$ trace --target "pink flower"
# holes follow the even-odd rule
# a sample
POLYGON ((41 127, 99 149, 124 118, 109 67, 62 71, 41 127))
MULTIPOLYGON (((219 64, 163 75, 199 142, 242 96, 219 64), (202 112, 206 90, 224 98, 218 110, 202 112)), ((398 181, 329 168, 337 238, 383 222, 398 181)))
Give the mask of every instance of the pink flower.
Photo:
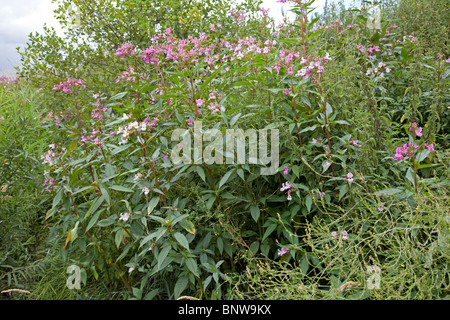
POLYGON ((435 145, 431 144, 424 143, 424 147, 431 152, 436 151, 434 150, 434 146, 435 145))
POLYGON ((188 118, 188 125, 191 126, 193 125, 193 120, 190 118, 188 118))
POLYGON ((289 253, 289 250, 285 248, 280 248, 282 249, 278 249, 278 256, 283 256, 285 254, 289 253))
POLYGON ((292 186, 291 186, 290 182, 287 182, 282 184, 282 188, 280 190, 281 192, 289 190, 292 186))
POLYGON ((206 107, 212 111, 212 115, 213 114, 217 112, 220 112, 220 110, 217 104, 216 103, 212 103, 212 102, 206 107))
POLYGON ((200 107, 203 105, 203 100, 202 99, 198 99, 196 100, 195 101, 197 106, 200 107))
POLYGON ((281 93, 285 93, 283 94, 289 95, 289 89, 287 88, 281 93))
POLYGON ((347 231, 343 230, 341 234, 342 234, 342 238, 343 240, 347 240, 348 239, 348 235, 347 231))
POLYGON ((129 219, 129 213, 121 213, 120 216, 119 220, 121 220, 125 222, 129 219))
POLYGON ((132 45, 128 43, 123 43, 121 47, 120 45, 116 51, 116 56, 123 57, 124 57, 127 55, 132 56, 134 53, 135 52, 132 45))
POLYGON ((419 137, 423 136, 422 135, 422 127, 420 127, 415 130, 415 134, 419 137))
POLYGON ((287 175, 289 171, 289 167, 287 166, 285 166, 284 169, 283 174, 286 175, 287 175))
POLYGON ((396 161, 400 161, 404 159, 404 156, 400 153, 396 153, 394 157, 394 158, 396 161))
POLYGON ((268 13, 270 9, 266 9, 262 7, 261 6, 260 11, 263 15, 265 17, 269 16, 268 15, 268 13))
POLYGON ((332 60, 329 55, 329 53, 325 53, 327 54, 322 58, 322 61, 328 61, 332 60))
POLYGON ((409 131, 413 131, 417 129, 417 127, 418 127, 416 122, 412 122, 411 124, 411 128, 410 126, 409 131))
POLYGON ((287 72, 289 76, 290 75, 293 75, 294 73, 292 67, 289 67, 287 72))
POLYGON ((353 175, 350 171, 344 179, 344 180, 350 183, 354 182, 353 181, 353 175))

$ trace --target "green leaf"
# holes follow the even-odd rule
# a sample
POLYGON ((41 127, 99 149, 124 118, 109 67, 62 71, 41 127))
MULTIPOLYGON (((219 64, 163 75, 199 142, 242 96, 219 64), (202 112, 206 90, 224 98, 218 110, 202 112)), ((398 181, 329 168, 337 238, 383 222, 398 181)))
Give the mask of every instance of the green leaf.
POLYGON ((410 166, 407 171, 405 176, 407 180, 411 182, 414 186, 415 182, 414 175, 415 174, 413 169, 410 166))
POLYGON ((131 189, 123 186, 118 185, 114 185, 108 188, 111 189, 118 191, 129 192, 131 193, 135 191, 131 189))
POLYGON ((53 200, 52 207, 53 209, 56 208, 57 205, 61 202, 63 194, 64 194, 64 190, 62 187, 59 192, 58 192, 53 200))
POLYGON ((324 173, 331 165, 332 164, 328 161, 324 161, 322 165, 322 173, 324 173))
POLYGON ((115 155, 129 148, 132 144, 125 144, 120 146, 115 148, 115 149, 111 151, 111 155, 115 155))
POLYGON ((395 194, 404 192, 404 188, 387 188, 389 189, 384 189, 377 192, 376 195, 393 195, 395 194))
POLYGON ((374 43, 377 44, 379 41, 381 37, 380 33, 377 31, 371 38, 370 40, 374 43))
MULTIPOLYGON (((98 210, 100 211, 96 212, 89 222, 87 227, 86 228, 85 232, 88 232, 96 223, 100 215, 103 210, 98 210)), ((99 202, 101 201, 97 201, 97 203, 99 202)))
POLYGON ((431 152, 427 149, 425 149, 421 151, 417 154, 416 159, 416 161, 419 162, 423 161, 430 153, 431 152))
POLYGON ((233 170, 228 171, 225 175, 224 175, 220 181, 218 188, 219 189, 227 182, 233 172, 233 170))
POLYGON ((308 213, 311 211, 312 201, 312 197, 311 195, 307 195, 305 199, 305 203, 308 213))
POLYGON ((110 217, 99 221, 98 224, 98 226, 102 227, 106 227, 115 223, 115 220, 112 218, 110 217))
POLYGON ((340 190, 339 195, 339 202, 342 198, 347 193, 348 189, 347 183, 346 183, 344 184, 343 184, 339 187, 337 188, 340 190))
POLYGON ((119 248, 120 244, 122 240, 124 231, 123 229, 120 229, 116 232, 115 237, 115 243, 117 248, 119 248))
POLYGON ((306 275, 309 268, 309 263, 306 257, 306 254, 302 259, 300 264, 300 268, 302 272, 303 275, 306 275))
POLYGON ((242 180, 245 180, 245 178, 243 169, 239 168, 238 170, 237 168, 237 173, 242 180))
POLYGON ((181 294, 186 288, 188 284, 189 280, 187 276, 182 276, 184 277, 180 277, 175 284, 174 289, 174 298, 177 299, 181 296, 181 294))
POLYGON ((335 123, 345 125, 350 125, 347 121, 343 120, 336 120, 332 122, 335 123))
POLYGON ((152 212, 153 212, 154 208, 158 205, 160 198, 159 196, 155 196, 157 197, 153 197, 150 201, 148 205, 147 211, 149 216, 152 212))
POLYGON ((184 229, 189 233, 193 235, 195 235, 196 231, 194 224, 189 220, 188 219, 184 219, 179 222, 179 223, 183 229, 184 229))
POLYGON ((211 209, 216 199, 216 198, 217 197, 213 196, 211 197, 210 197, 206 204, 206 207, 208 210, 211 209))
POLYGON ((258 206, 254 205, 250 207, 250 209, 251 215, 256 223, 260 216, 260 210, 258 206))
POLYGON ((111 203, 111 199, 109 194, 106 188, 102 185, 100 185, 100 190, 105 199, 110 206, 111 203))
POLYGON ((252 243, 249 248, 250 252, 252 256, 256 255, 259 249, 260 244, 259 241, 256 241, 252 243))
POLYGON ((200 166, 196 166, 196 170, 199 175, 204 182, 206 182, 205 174, 204 169, 200 166))
POLYGON ((222 255, 224 246, 223 243, 223 239, 220 237, 218 237, 217 240, 217 247, 219 251, 220 255, 222 255))
POLYGON ((241 115, 241 113, 239 113, 233 117, 230 121, 230 127, 233 127, 234 125, 240 117, 241 115))
POLYGON ((191 258, 187 258, 185 261, 187 267, 195 276, 199 277, 198 271, 198 267, 196 262, 195 260, 191 258))
POLYGON ((263 236, 261 241, 263 242, 275 229, 278 226, 274 223, 272 224, 270 224, 267 228, 263 236))
POLYGON ((401 56, 406 60, 408 57, 408 53, 407 49, 403 47, 401 50, 401 56))
POLYGON ((180 232, 176 232, 174 235, 174 236, 178 243, 188 250, 189 250, 189 244, 187 238, 182 234, 180 232))
POLYGON ((311 126, 310 126, 300 131, 300 133, 306 132, 309 131, 313 131, 315 130, 317 126, 315 125, 311 126))
POLYGON ((162 264, 166 258, 169 253, 171 249, 171 247, 170 245, 166 245, 160 252, 157 257, 157 270, 159 271, 161 267, 162 264))
POLYGON ((126 92, 123 92, 119 93, 111 97, 109 100, 117 100, 122 98, 128 93, 126 92))
POLYGON ((70 241, 72 242, 76 239, 78 235, 78 231, 79 221, 77 221, 74 227, 74 228, 71 229, 70 234, 70 241))

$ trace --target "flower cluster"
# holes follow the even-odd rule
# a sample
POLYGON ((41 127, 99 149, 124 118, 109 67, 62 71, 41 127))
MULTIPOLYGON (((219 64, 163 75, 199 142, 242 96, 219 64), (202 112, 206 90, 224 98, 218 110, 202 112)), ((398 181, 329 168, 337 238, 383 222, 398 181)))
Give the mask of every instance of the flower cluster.
POLYGON ((55 85, 54 86, 52 90, 58 91, 62 91, 61 90, 65 93, 72 92, 76 86, 82 86, 83 88, 87 88, 86 87, 84 83, 81 79, 76 79, 68 78, 68 80, 64 82, 61 81, 59 84, 55 85))
POLYGON ((411 142, 407 144, 405 144, 401 147, 399 147, 396 149, 396 153, 394 157, 395 160, 400 161, 404 159, 406 157, 410 157, 413 155, 414 151, 415 150, 419 148, 419 147, 420 146, 415 144, 411 142))
POLYGON ((44 187, 49 186, 43 191, 48 192, 49 192, 53 190, 53 185, 55 184, 55 180, 52 178, 49 177, 45 179, 43 185, 42 183, 42 187, 44 187))
POLYGON ((277 252, 278 256, 283 256, 285 254, 289 253, 289 250, 286 248, 281 248, 280 250, 279 248, 277 252))
MULTIPOLYGON (((396 153, 394 157, 393 158, 397 161, 401 161, 406 157, 412 157, 414 153, 414 150, 418 149, 420 145, 417 145, 412 142, 405 144, 401 147, 396 148, 396 153)), ((423 135, 421 126, 420 128, 416 122, 412 122, 411 126, 409 127, 409 131, 414 131, 415 136, 420 137, 423 135)), ((436 151, 434 150, 434 146, 432 143, 428 143, 424 142, 423 147, 431 152, 436 151)))
POLYGON ((357 49, 362 53, 360 54, 367 55, 368 58, 372 58, 372 54, 375 52, 380 52, 381 50, 379 46, 377 45, 376 45, 372 47, 367 48, 367 52, 362 44, 358 44, 360 45, 357 45, 357 49))
POLYGON ((403 41, 406 41, 407 40, 412 43, 416 43, 417 42, 417 38, 413 35, 415 34, 413 32, 412 34, 408 36, 408 37, 407 39, 405 35, 403 38, 403 41))
POLYGON ((41 155, 41 160, 43 160, 42 164, 49 164, 50 166, 54 166, 56 163, 56 158, 57 156, 53 150, 55 149, 55 147, 52 143, 50 146, 51 150, 50 148, 45 154, 41 155))
POLYGON ((297 77, 301 77, 305 79, 312 77, 314 73, 313 74, 314 70, 317 74, 322 74, 324 70, 324 68, 323 63, 324 63, 331 60, 329 53, 325 53, 327 54, 322 58, 316 57, 311 57, 307 59, 302 58, 301 64, 302 63, 305 67, 299 70, 295 76, 297 77))
POLYGON ((246 12, 241 10, 237 11, 237 12, 232 9, 230 9, 229 12, 232 15, 235 22, 235 23, 239 23, 244 21, 246 16, 246 12))
POLYGON ((100 148, 102 147, 101 136, 103 136, 106 134, 94 128, 91 133, 90 135, 85 136, 81 136, 81 142, 92 142, 96 147, 100 148))
POLYGON ((354 175, 350 172, 349 172, 346 177, 343 178, 343 180, 349 182, 350 184, 354 181, 353 176, 354 175))
POLYGON ((360 147, 363 145, 359 144, 359 141, 355 139, 351 138, 349 141, 349 143, 356 147, 360 147))
MULTIPOLYGON (((124 79, 127 81, 135 82, 136 78, 136 76, 135 71, 133 67, 129 67, 129 69, 128 70, 123 72, 116 80, 116 84, 117 83, 124 79)), ((140 75, 139 78, 144 79, 146 78, 146 74, 142 75, 140 75)))
MULTIPOLYGON (((120 134, 121 136, 121 142, 118 143, 120 144, 124 144, 128 142, 129 137, 132 132, 145 132, 145 131, 149 132, 157 125, 160 120, 156 117, 152 119, 148 118, 145 118, 143 122, 134 121, 127 124, 127 126, 120 126, 118 130, 115 134, 120 134)), ((128 115, 124 115, 122 119, 128 119, 128 115)))
POLYGON ((379 62, 378 67, 373 68, 369 68, 366 73, 366 75, 373 75, 377 77, 384 77, 384 72, 389 73, 390 73, 391 69, 389 67, 388 68, 384 62, 379 62))
POLYGON ((119 219, 120 220, 125 222, 128 221, 129 217, 130 217, 130 213, 121 213, 119 219))
POLYGON ((280 188, 281 193, 282 192, 287 191, 288 197, 287 195, 287 199, 288 201, 292 200, 291 193, 293 190, 292 191, 292 186, 289 181, 287 182, 282 184, 282 188, 280 188))
MULTIPOLYGON (((344 230, 341 232, 341 236, 343 240, 347 240, 348 239, 348 235, 347 231, 344 230)), ((338 232, 334 231, 332 232, 331 233, 331 238, 333 239, 337 239, 339 236, 338 232)))
POLYGON ((66 119, 70 119, 71 117, 71 116, 67 114, 63 114, 61 111, 59 115, 54 115, 54 113, 50 111, 47 115, 47 120, 43 119, 45 120, 41 123, 45 124, 47 121, 48 120, 55 120, 55 124, 58 126, 61 122, 61 120, 66 119))
POLYGON ((122 58, 126 56, 133 56, 135 52, 134 50, 134 46, 131 44, 127 43, 123 43, 122 45, 117 48, 115 55, 116 53, 116 56, 122 57, 122 58))
POLYGON ((267 17, 270 10, 269 8, 265 9, 267 8, 260 7, 260 10, 258 10, 262 13, 263 17, 267 17))
POLYGON ((108 109, 105 107, 99 107, 91 111, 91 118, 95 120, 96 118, 98 121, 102 121, 104 114, 108 109))
POLYGON ((386 35, 389 35, 390 34, 390 30, 393 29, 397 28, 398 26, 394 24, 395 25, 389 26, 386 30, 386 35))
POLYGON ((416 122, 413 122, 410 127, 409 130, 410 131, 414 131, 416 135, 416 136, 421 137, 422 135, 422 128, 421 126, 420 128, 416 122))

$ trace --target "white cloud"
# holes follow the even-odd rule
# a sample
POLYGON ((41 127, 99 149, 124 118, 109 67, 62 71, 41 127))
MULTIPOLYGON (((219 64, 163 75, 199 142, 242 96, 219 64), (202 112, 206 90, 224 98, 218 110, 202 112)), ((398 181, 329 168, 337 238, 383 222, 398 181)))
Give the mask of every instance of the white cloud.
POLYGON ((58 22, 53 16, 53 11, 55 7, 51 0, 0 0, 0 73, 5 72, 10 73, 14 66, 20 65, 20 56, 17 52, 16 47, 25 47, 28 37, 31 32, 42 32, 44 24, 54 27, 58 30, 59 26, 58 22))

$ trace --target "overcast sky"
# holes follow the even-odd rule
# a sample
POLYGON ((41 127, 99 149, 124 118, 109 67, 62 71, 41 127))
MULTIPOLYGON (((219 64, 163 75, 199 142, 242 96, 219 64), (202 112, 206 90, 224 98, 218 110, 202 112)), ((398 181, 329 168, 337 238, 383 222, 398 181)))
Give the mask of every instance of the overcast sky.
MULTIPOLYGON (((53 16, 53 11, 56 5, 50 0, 0 0, 0 74, 9 74, 14 73, 13 67, 20 65, 20 56, 17 52, 16 47, 25 47, 28 37, 31 32, 37 32, 41 33, 43 25, 51 26, 60 31, 59 24, 53 16)), ((270 9, 269 14, 277 20, 281 19, 281 7, 283 6, 286 13, 289 5, 278 3, 274 0, 263 0, 262 7, 270 9)), ((317 6, 317 11, 321 13, 325 0, 316 0, 313 6, 317 6)), ((338 0, 328 0, 329 4, 333 2, 338 2, 338 0)), ((345 3, 350 3, 351 0, 345 0, 345 3)))

